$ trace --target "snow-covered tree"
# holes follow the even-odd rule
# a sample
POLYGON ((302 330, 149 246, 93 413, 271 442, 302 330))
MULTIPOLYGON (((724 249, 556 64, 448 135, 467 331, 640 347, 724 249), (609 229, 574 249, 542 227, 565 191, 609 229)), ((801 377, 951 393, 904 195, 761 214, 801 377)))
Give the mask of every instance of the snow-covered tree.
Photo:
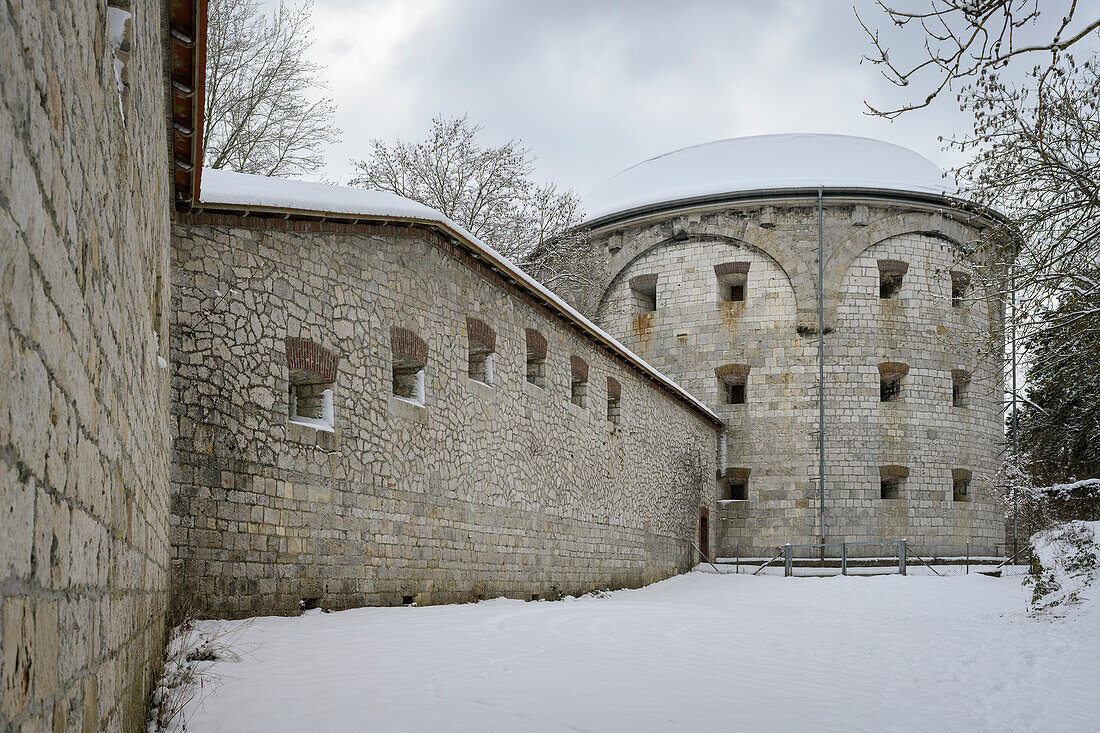
POLYGON ((1007 222, 989 233, 988 241, 995 263, 1012 263, 1011 267, 997 266, 981 268, 978 275, 990 291, 1006 296, 1016 292, 1015 326, 1020 337, 1035 345, 1071 344, 1083 334, 1100 332, 1100 153, 1100 66, 1095 58, 1079 66, 1068 55, 1055 67, 1033 70, 1021 84, 1009 84, 987 74, 960 95, 963 106, 974 114, 974 132, 951 141, 950 145, 972 157, 955 172, 965 184, 967 198, 1007 214, 1007 222))
POLYGON ((209 0, 203 165, 208 168, 227 168, 241 172, 283 177, 314 173, 323 166, 322 147, 337 140, 340 133, 332 120, 336 108, 329 98, 315 95, 323 86, 320 77, 321 68, 305 59, 310 43, 312 5, 290 6, 283 3, 269 16, 261 13, 258 0, 209 0))
POLYGON ((357 172, 350 185, 392 192, 440 211, 587 313, 595 307, 595 282, 591 275, 600 263, 584 236, 572 230, 580 219, 577 196, 550 183, 539 184, 532 180, 534 157, 518 140, 510 140, 498 146, 485 146, 477 140, 482 128, 464 118, 435 117, 427 138, 418 142, 372 140, 370 158, 353 162, 357 172))
POLYGON ((1018 425, 1020 444, 1027 448, 1022 461, 1027 472, 1042 484, 1065 483, 1084 478, 1100 478, 1100 330, 1100 320, 1093 314, 1100 309, 1100 290, 1093 284, 1100 281, 1100 267, 1094 266, 1078 276, 1090 284, 1078 293, 1062 297, 1057 307, 1051 309, 1048 319, 1058 327, 1038 330, 1028 341, 1027 399, 1022 406, 1018 425))

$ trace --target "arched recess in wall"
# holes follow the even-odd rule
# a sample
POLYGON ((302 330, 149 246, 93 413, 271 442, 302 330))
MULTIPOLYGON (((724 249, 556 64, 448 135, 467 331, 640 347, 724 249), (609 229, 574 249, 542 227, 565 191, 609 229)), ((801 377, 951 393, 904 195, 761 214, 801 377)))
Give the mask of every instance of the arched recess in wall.
MULTIPOLYGON (((603 322, 606 313, 607 301, 612 291, 633 273, 633 266, 641 260, 661 248, 676 245, 703 243, 721 243, 735 248, 747 250, 770 261, 782 275, 792 299, 797 303, 798 294, 787 268, 773 253, 745 240, 715 232, 698 233, 694 229, 691 234, 685 236, 665 238, 635 251, 631 257, 616 263, 612 276, 601 294, 597 315, 597 322, 603 322)), ((733 252, 716 252, 713 264, 717 264, 723 260, 736 259, 737 255, 733 252)), ((713 273, 700 272, 698 277, 713 277, 713 273)))
POLYGON ((855 261, 867 250, 894 238, 907 235, 924 235, 942 241, 954 247, 958 247, 975 238, 976 233, 964 224, 941 214, 926 212, 907 212, 884 217, 856 230, 845 239, 827 259, 824 276, 824 313, 827 331, 837 327, 837 307, 842 284, 855 261))
MULTIPOLYGON (((924 282, 922 287, 932 288, 929 292, 935 306, 935 278, 942 278, 943 307, 948 307, 952 275, 961 265, 955 261, 951 252, 957 248, 958 242, 936 232, 920 231, 908 231, 884 238, 859 252, 851 261, 834 286, 833 315, 837 329, 843 329, 846 325, 864 318, 871 303, 888 303, 881 291, 884 266, 896 265, 900 275, 899 287, 904 287, 912 295, 912 281, 924 282), (894 244, 912 248, 914 243, 918 243, 919 251, 909 254, 898 253, 894 248, 894 244), (868 277, 858 268, 861 264, 872 272, 868 277)), ((930 304, 923 299, 917 307, 922 309, 930 304)), ((827 295, 826 306, 830 303, 827 295)))

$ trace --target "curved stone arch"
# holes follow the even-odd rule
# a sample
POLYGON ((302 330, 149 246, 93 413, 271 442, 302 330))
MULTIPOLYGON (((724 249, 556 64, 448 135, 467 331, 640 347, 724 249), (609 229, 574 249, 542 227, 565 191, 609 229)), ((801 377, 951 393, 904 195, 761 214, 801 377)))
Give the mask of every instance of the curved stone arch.
POLYGON ((841 286, 854 261, 867 250, 892 238, 907 235, 922 235, 940 240, 957 247, 974 238, 973 230, 966 225, 940 214, 921 212, 906 212, 883 217, 852 233, 831 253, 825 270, 824 283, 824 303, 826 331, 831 331, 836 327, 837 308, 841 286))
POLYGON ((607 278, 602 290, 597 313, 602 313, 610 290, 619 280, 623 272, 639 259, 659 247, 675 244, 714 240, 746 247, 763 255, 772 260, 784 274, 794 294, 796 304, 797 322, 801 331, 805 307, 816 320, 816 311, 813 298, 806 299, 815 292, 809 267, 798 257, 793 248, 782 245, 777 237, 771 232, 751 223, 739 222, 738 231, 733 231, 728 227, 711 224, 689 224, 682 227, 661 227, 660 233, 651 230, 632 240, 612 258, 607 278))

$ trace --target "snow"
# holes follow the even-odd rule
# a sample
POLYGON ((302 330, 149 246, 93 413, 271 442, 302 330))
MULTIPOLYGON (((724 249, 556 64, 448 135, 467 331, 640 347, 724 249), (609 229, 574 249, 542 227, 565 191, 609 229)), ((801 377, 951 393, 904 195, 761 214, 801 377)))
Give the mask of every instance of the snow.
POLYGON ((789 189, 845 188, 941 195, 955 192, 958 187, 936 165, 914 151, 878 140, 856 136, 799 133, 767 135, 720 140, 674 151, 639 163, 617 174, 582 200, 585 221, 590 223, 611 215, 647 206, 687 199, 743 192, 789 189))
POLYGON ((209 670, 219 678, 214 692, 187 705, 188 731, 513 731, 811 730, 820 731, 962 730, 1094 730, 1100 717, 1100 696, 1094 694, 1100 656, 1097 611, 1061 619, 1028 615, 1028 590, 1016 579, 981 576, 784 578, 692 572, 644 588, 552 602, 493 601, 451 606, 375 608, 228 622, 202 622, 203 631, 236 634, 239 661, 216 661, 209 670))
POLYGON ((119 98, 119 107, 124 119, 123 96, 125 85, 123 79, 123 73, 125 65, 120 55, 121 49, 125 42, 127 33, 126 26, 131 20, 131 13, 124 9, 113 7, 108 7, 109 38, 114 53, 113 66, 119 98))
POLYGON ((720 422, 720 418, 704 404, 672 380, 650 365, 569 305, 562 299, 464 228, 436 210, 392 193, 364 189, 238 173, 224 170, 203 169, 200 196, 202 205, 280 209, 379 218, 390 218, 439 224, 472 245, 482 259, 509 275, 524 287, 538 294, 568 320, 572 321, 597 340, 605 343, 703 413, 720 422))
POLYGON ((1069 494, 1079 489, 1087 488, 1092 489, 1100 489, 1100 479, 1094 478, 1089 478, 1070 483, 1053 485, 1048 487, 1040 487, 1037 491, 1050 494, 1069 494))
POLYGON ((228 204, 236 206, 269 207, 375 217, 387 217, 444 223, 459 228, 443 215, 427 206, 388 192, 239 173, 217 169, 203 169, 200 196, 203 204, 228 204))
POLYGON ((1037 533, 1032 539, 1032 546, 1043 568, 1043 573, 1037 588, 1034 578, 1029 581, 1034 591, 1033 606, 1061 615, 1078 613, 1090 610, 1094 604, 1082 603, 1095 579, 1097 568, 1100 563, 1100 549, 1097 545, 1097 536, 1100 531, 1100 522, 1071 521, 1037 533))

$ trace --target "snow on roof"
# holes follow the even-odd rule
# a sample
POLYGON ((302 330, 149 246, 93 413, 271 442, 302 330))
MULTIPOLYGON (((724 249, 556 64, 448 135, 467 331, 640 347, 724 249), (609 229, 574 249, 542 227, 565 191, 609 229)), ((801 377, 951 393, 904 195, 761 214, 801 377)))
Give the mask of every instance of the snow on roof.
POLYGON ((202 205, 222 204, 236 207, 277 208, 379 217, 389 217, 448 222, 445 216, 425 205, 388 192, 240 173, 218 169, 203 169, 200 196, 202 205))
POLYGON ((955 193, 957 186, 932 162, 915 152, 900 146, 869 138, 841 135, 800 133, 767 135, 726 139, 685 148, 641 162, 617 174, 582 200, 586 223, 635 209, 693 198, 782 189, 846 188, 939 195, 955 193))
POLYGON ((224 170, 203 170, 199 207, 263 210, 295 210, 307 214, 321 213, 423 222, 439 225, 466 242, 480 257, 504 272, 521 287, 536 294, 562 317, 578 326, 593 339, 601 342, 648 374, 652 378, 716 422, 722 424, 721 418, 675 382, 650 365, 569 305, 562 299, 461 226, 430 207, 391 193, 364 189, 238 173, 224 170))

